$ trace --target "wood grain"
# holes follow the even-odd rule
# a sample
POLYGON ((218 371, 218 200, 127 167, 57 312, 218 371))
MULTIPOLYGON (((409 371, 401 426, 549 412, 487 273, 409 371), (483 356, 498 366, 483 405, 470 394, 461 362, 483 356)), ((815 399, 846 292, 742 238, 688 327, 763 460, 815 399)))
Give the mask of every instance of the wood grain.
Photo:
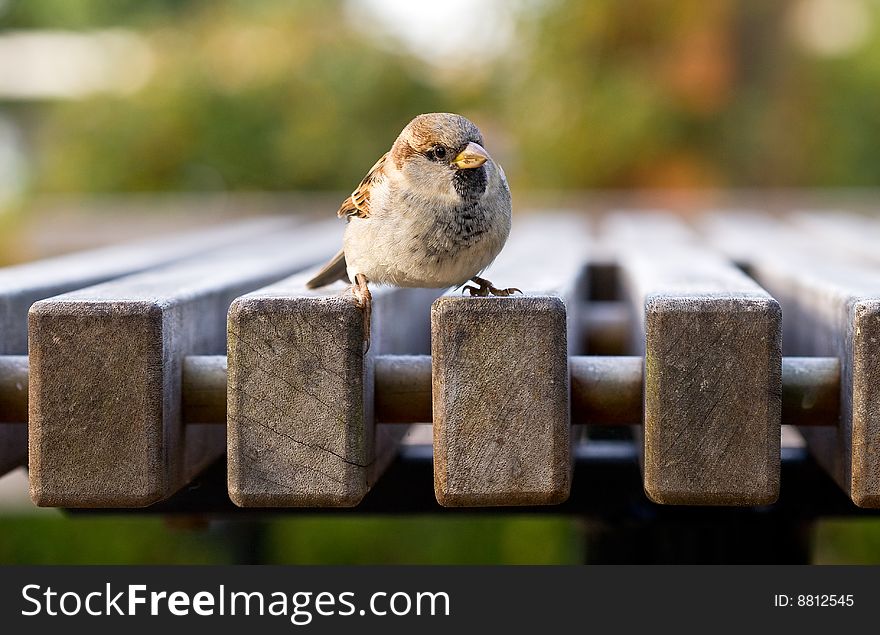
POLYGON ((293 277, 235 300, 229 314, 228 456, 228 488, 233 502, 244 507, 348 507, 358 504, 392 457, 407 426, 375 427, 373 412, 373 359, 380 353, 427 352, 429 333, 429 307, 438 290, 378 288, 373 291, 372 333, 369 352, 365 354, 365 316, 345 284, 310 292, 304 285, 310 274, 293 277))
POLYGON ((697 245, 697 237, 679 220, 656 213, 646 220, 637 214, 610 216, 604 229, 608 240, 617 245, 626 293, 637 318, 630 352, 645 355, 643 463, 645 491, 653 501, 665 504, 712 505, 757 505, 775 502, 779 492, 781 392, 781 310, 776 300, 724 258, 697 245))
POLYGON ((568 352, 574 352, 583 322, 576 307, 585 295, 585 266, 590 237, 581 219, 563 214, 549 214, 518 223, 499 259, 484 275, 500 287, 515 286, 522 288, 526 296, 471 298, 448 294, 436 302, 432 310, 432 340, 435 497, 444 506, 544 505, 561 503, 568 498, 571 482, 570 402, 568 352))
MULTIPOLYGON (((717 214, 703 223, 706 236, 721 248, 739 250, 755 278, 780 300, 785 316, 784 354, 838 358, 840 363, 840 421, 832 428, 799 427, 815 458, 859 507, 880 508, 880 295, 877 273, 864 263, 865 253, 857 249, 847 254, 823 248, 824 241, 815 235, 799 235, 786 224, 762 218, 717 214)), ((852 243, 857 245, 864 230, 859 222, 853 229, 852 243)), ((848 226, 843 221, 839 228, 848 226)))
POLYGON ((182 425, 181 408, 182 361, 188 355, 223 355, 226 351, 226 312, 235 297, 298 271, 331 253, 336 238, 325 224, 276 234, 205 254, 195 261, 179 263, 37 302, 30 310, 29 465, 32 500, 40 506, 92 507, 121 507, 144 506, 168 497, 224 451, 224 428, 214 425, 182 425))
MULTIPOLYGON (((86 251, 0 269, 0 356, 27 355, 27 311, 34 302, 56 295, 180 260, 249 238, 295 225, 290 219, 263 218, 206 229, 86 251)), ((27 430, 25 426, 0 426, 0 475, 27 462, 27 430)), ((0 412, 0 420, 8 419, 0 412)))

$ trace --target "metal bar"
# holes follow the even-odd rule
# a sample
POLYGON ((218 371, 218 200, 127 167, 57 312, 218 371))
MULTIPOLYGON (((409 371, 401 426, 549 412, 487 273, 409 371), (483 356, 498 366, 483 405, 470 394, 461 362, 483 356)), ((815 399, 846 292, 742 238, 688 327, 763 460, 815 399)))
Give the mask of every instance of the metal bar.
MULTIPOLYGON (((28 356, 0 356, 0 423, 10 422, 26 424, 28 417, 27 408, 28 386, 28 356)), ((0 475, 27 462, 27 425, 0 425, 0 475)))
MULTIPOLYGON (((569 358, 573 425, 629 426, 642 424, 643 357, 573 356, 569 358)), ((784 357, 782 366, 783 388, 781 424, 810 427, 837 426, 839 414, 840 368, 838 358, 784 357)), ((431 423, 431 357, 427 355, 377 355, 374 362, 375 420, 382 424, 431 423)), ((226 424, 227 390, 227 358, 223 356, 188 356, 183 363, 182 417, 186 424, 226 424)), ((27 356, 0 356, 0 424, 25 424, 27 417, 27 356)), ((0 431, 16 426, 0 425, 0 431)))
POLYGON ((0 356, 0 423, 17 423, 26 424, 28 416, 28 358, 25 354, 20 356, 0 356))
POLYGON ((581 329, 584 334, 586 351, 590 354, 597 355, 625 355, 630 346, 632 338, 632 326, 631 309, 626 303, 617 301, 591 301, 582 308, 582 324, 581 329))
POLYGON ((186 424, 221 423, 225 425, 227 418, 227 356, 189 356, 184 358, 182 366, 182 418, 186 424))
POLYGON ((582 356, 570 358, 573 423, 595 424, 608 426, 621 425, 640 425, 643 419, 643 371, 644 361, 642 357, 614 357, 582 356))
POLYGON ((385 423, 428 423, 432 422, 431 358, 428 354, 420 356, 378 356, 375 363, 375 410, 376 420, 385 423))
POLYGON ((838 358, 784 357, 782 367, 782 424, 810 427, 821 426, 837 426, 840 412, 840 364, 838 358))

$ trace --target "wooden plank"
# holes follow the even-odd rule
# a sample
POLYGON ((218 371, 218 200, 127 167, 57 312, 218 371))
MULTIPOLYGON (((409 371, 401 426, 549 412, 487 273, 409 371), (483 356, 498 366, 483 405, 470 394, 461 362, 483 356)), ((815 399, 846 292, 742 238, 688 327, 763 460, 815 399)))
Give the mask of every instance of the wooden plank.
POLYGON ((36 301, 117 278, 165 265, 274 232, 288 230, 296 225, 296 220, 287 218, 261 218, 192 232, 111 246, 8 267, 0 268, 0 355, 27 355, 27 311, 36 301))
POLYGON ((809 239, 793 235, 789 226, 762 217, 716 214, 704 223, 704 231, 719 247, 740 250, 747 259, 751 274, 780 301, 785 315, 784 354, 789 355, 838 358, 840 362, 840 420, 836 427, 798 427, 812 453, 859 507, 880 508, 880 291, 877 268, 854 264, 851 259, 825 248, 819 238, 809 239))
POLYGON ((580 321, 576 308, 583 290, 588 234, 581 218, 549 214, 516 221, 507 247, 484 275, 498 286, 519 286, 525 296, 474 298, 448 294, 437 301, 432 310, 432 337, 435 497, 444 506, 536 505, 561 503, 568 498, 571 482, 570 402, 568 362, 569 344, 579 342, 580 321))
MULTIPOLYGON (((55 295, 172 262, 250 237, 293 225, 289 219, 264 218, 223 226, 219 228, 97 249, 0 269, 0 355, 27 355, 27 311, 35 301, 55 295)), ((27 462, 27 427, 3 425, 0 429, 0 475, 27 462)))
MULTIPOLYGON (((656 226, 661 217, 653 216, 642 233, 640 216, 610 217, 605 227, 606 238, 618 247, 624 285, 637 318, 632 353, 645 356, 645 382, 643 467, 646 494, 655 502, 667 504, 752 505, 772 503, 778 496, 779 484, 781 389, 781 312, 778 304, 769 294, 722 257, 697 246, 695 238, 684 242, 657 241, 657 235, 673 235, 676 230, 658 232, 656 226)), ((685 231, 682 222, 668 216, 664 222, 685 231)))
POLYGON ((370 348, 365 352, 365 318, 346 285, 340 284, 316 292, 304 288, 313 271, 240 297, 233 303, 229 316, 228 444, 228 489, 233 502, 242 507, 348 507, 358 504, 391 459, 407 426, 374 426, 374 357, 379 354, 427 352, 429 344, 429 309, 440 290, 373 288, 370 348))
POLYGON ((289 231, 215 251, 193 260, 112 281, 38 302, 30 310, 29 468, 32 498, 37 505, 76 507, 141 507, 168 497, 221 454, 225 446, 222 425, 181 425, 182 362, 187 355, 224 355, 226 346, 226 312, 232 300, 243 293, 289 275, 329 255, 339 240, 335 224, 320 224, 289 231))
POLYGON ((823 252, 831 253, 835 259, 877 265, 880 261, 880 223, 878 219, 840 211, 825 211, 793 212, 784 217, 786 223, 795 227, 801 235, 813 245, 820 245, 823 252))

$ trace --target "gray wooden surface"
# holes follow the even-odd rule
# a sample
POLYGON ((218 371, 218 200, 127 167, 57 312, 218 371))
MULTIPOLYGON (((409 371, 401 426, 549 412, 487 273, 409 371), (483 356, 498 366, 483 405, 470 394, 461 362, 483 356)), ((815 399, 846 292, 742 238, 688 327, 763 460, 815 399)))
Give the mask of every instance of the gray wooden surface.
MULTIPOLYGON (((789 355, 837 357, 840 361, 840 422, 835 428, 800 428, 812 453, 857 505, 864 507, 880 507, 880 268, 864 263, 864 253, 842 253, 828 247, 818 235, 799 234, 790 224, 760 216, 726 215, 718 214, 706 219, 703 226, 706 237, 720 248, 741 252, 751 272, 781 303, 785 317, 784 354, 789 355)), ((838 230, 850 226, 853 244, 859 244, 864 231, 860 222, 849 226, 843 218, 838 230)))
MULTIPOLYGON (((0 269, 0 355, 27 355, 27 313, 30 306, 37 300, 194 256, 215 248, 293 225, 295 221, 283 218, 264 218, 207 229, 87 251, 0 269)), ((23 426, 0 426, 0 475, 27 462, 27 429, 23 426)))
POLYGON ((373 411, 373 358, 379 354, 427 352, 429 344, 429 306, 440 290, 374 287, 370 349, 365 355, 365 320, 347 285, 339 283, 324 290, 310 291, 304 285, 311 271, 241 297, 233 303, 229 317, 228 442, 228 487, 231 499, 240 506, 277 507, 343 507, 357 505, 387 464, 406 430, 406 426, 375 426, 373 411))
POLYGON ((778 304, 771 296, 729 262, 696 244, 698 239, 679 220, 656 213, 647 218, 634 214, 612 215, 605 221, 603 241, 616 247, 627 294, 636 318, 631 353, 645 355, 643 467, 645 491, 653 501, 666 504, 717 505, 752 505, 773 503, 779 493, 781 386, 781 312, 778 304))
POLYGON ((517 220, 507 247, 484 275, 499 288, 513 286, 523 289, 525 296, 473 298, 450 293, 437 301, 432 309, 432 340, 435 496, 440 503, 447 506, 535 505, 561 503, 568 497, 571 484, 570 397, 568 364, 569 342, 578 342, 577 300, 582 293, 589 236, 582 219, 548 214, 517 220), (566 308, 573 309, 567 323, 566 308))
POLYGON ((29 466, 32 499, 40 506, 97 507, 143 506, 163 499, 181 487, 225 448, 224 429, 219 426, 181 425, 181 367, 184 356, 225 354, 226 350, 226 312, 234 297, 289 275, 330 255, 338 242, 338 233, 329 223, 285 231, 204 254, 196 260, 149 271, 37 302, 30 310, 29 466))

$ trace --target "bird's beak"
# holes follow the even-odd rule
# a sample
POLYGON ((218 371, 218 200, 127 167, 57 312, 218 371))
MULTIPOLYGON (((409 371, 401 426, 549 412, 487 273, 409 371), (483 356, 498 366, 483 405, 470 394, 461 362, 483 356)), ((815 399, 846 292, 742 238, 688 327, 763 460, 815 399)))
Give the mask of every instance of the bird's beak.
POLYGON ((456 156, 451 164, 459 169, 471 169, 480 167, 490 158, 485 149, 478 144, 470 141, 463 151, 456 156))

